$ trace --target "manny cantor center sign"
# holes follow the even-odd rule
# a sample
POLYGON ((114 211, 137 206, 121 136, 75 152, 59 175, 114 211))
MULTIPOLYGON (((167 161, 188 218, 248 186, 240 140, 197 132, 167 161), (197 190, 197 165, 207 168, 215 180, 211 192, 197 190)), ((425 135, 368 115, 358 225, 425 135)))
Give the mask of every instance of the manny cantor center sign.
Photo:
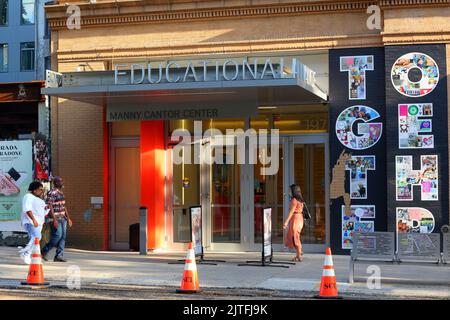
POLYGON ((183 91, 165 95, 164 100, 156 98, 159 93, 154 94, 145 102, 132 105, 112 102, 108 104, 107 113, 107 121, 131 121, 174 119, 195 119, 226 118, 252 116, 256 115, 258 103, 258 94, 255 88, 263 82, 274 81, 273 85, 281 85, 281 82, 276 80, 299 79, 311 85, 315 83, 315 73, 296 59, 272 58, 277 61, 273 63, 271 58, 255 58, 251 61, 244 59, 239 60, 229 59, 218 61, 205 60, 199 61, 162 62, 143 64, 119 64, 114 66, 114 86, 135 86, 144 85, 167 86, 174 90, 183 91), (233 88, 249 88, 246 92, 233 91, 233 88))
POLYGON ((256 115, 257 105, 254 103, 248 102, 250 103, 240 105, 236 104, 227 106, 216 104, 212 107, 177 105, 157 105, 144 105, 146 104, 129 106, 119 105, 118 104, 108 105, 107 112, 107 122, 120 121, 132 121, 155 120, 198 119, 204 119, 225 118, 251 116, 256 115))

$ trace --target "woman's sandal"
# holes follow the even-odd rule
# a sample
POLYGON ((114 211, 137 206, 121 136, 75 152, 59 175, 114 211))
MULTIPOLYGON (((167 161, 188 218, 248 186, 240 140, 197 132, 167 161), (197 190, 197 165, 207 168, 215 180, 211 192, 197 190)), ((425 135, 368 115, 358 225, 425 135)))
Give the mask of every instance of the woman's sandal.
POLYGON ((302 257, 298 258, 299 257, 294 257, 292 260, 292 261, 297 262, 302 262, 303 260, 303 258, 302 257))

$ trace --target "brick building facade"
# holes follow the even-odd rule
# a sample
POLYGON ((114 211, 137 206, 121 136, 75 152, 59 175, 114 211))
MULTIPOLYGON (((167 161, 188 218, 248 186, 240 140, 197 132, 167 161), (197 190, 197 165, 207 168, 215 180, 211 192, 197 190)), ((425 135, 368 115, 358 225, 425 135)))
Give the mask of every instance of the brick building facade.
MULTIPOLYGON (((257 121, 278 125, 285 136, 284 151, 297 163, 303 160, 304 168, 285 173, 302 182, 309 197, 317 218, 305 237, 312 251, 329 244, 338 252, 348 252, 343 242, 343 212, 340 206, 374 206, 378 209, 372 225, 376 231, 396 230, 396 208, 401 205, 390 193, 395 190, 395 161, 391 158, 397 155, 427 155, 428 149, 403 153, 395 149, 396 142, 395 115, 387 109, 403 103, 433 103, 434 108, 448 108, 449 101, 447 76, 450 72, 450 3, 446 1, 361 1, 249 0, 100 1, 95 2, 66 0, 46 7, 51 33, 51 69, 61 74, 74 89, 65 92, 49 89, 45 93, 52 96, 52 174, 64 177, 66 185, 65 191, 74 225, 69 234, 68 245, 91 249, 127 249, 126 240, 129 224, 137 222, 137 208, 143 204, 149 205, 149 249, 185 249, 186 210, 193 205, 200 205, 207 215, 204 245, 209 250, 253 250, 258 247, 256 196, 261 193, 264 205, 270 204, 270 192, 283 194, 290 181, 279 175, 279 182, 261 179, 261 187, 252 182, 245 182, 250 172, 256 182, 254 168, 216 169, 229 176, 221 181, 213 168, 209 168, 209 191, 218 197, 212 205, 202 198, 188 193, 195 188, 195 179, 182 176, 184 183, 180 188, 183 199, 178 205, 173 199, 178 190, 174 178, 178 169, 170 165, 170 142, 168 138, 175 120, 107 122, 108 102, 126 105, 126 97, 118 102, 106 91, 89 91, 89 86, 112 86, 105 77, 113 77, 116 66, 122 64, 177 61, 182 66, 190 61, 237 59, 259 57, 263 66, 265 57, 296 57, 315 72, 316 83, 328 98, 284 103, 301 107, 286 110, 274 96, 288 94, 273 88, 273 96, 266 99, 266 110, 275 102, 280 111, 269 113, 262 108, 249 117, 239 116, 227 124, 235 128, 246 122, 245 128, 257 127, 257 121), (427 98, 416 100, 407 97, 403 100, 392 91, 389 79, 392 66, 396 59, 410 52, 425 52, 439 64, 439 88, 427 98), (374 148, 345 148, 336 137, 335 126, 338 117, 347 107, 368 106, 377 112, 385 130, 374 148), (123 211, 134 218, 120 220, 118 194, 125 192, 113 183, 121 173, 114 171, 117 159, 110 158, 121 140, 132 141, 135 137, 140 149, 138 183, 135 192, 140 197, 133 203, 125 199, 123 211), (343 164, 342 153, 355 156, 375 156, 377 161, 374 175, 367 170, 367 196, 351 195, 349 171, 343 164), (373 57, 374 69, 365 69, 366 96, 345 96, 349 89, 348 71, 340 70, 340 57, 373 57), (319 128, 312 122, 288 129, 289 121, 313 114, 311 121, 322 121, 323 112, 327 124, 319 128), (80 8, 80 29, 69 28, 68 4, 80 8), (368 20, 376 16, 376 8, 380 9, 381 29, 368 29, 368 20), (230 180, 233 170, 236 188, 234 201, 225 180, 230 180), (310 168, 308 158, 319 157, 322 170, 310 168), (92 204, 91 197, 103 197, 102 208, 92 204), (390 190, 379 195, 372 190, 390 190), (247 196, 256 200, 243 203, 247 196), (376 5, 374 12, 368 12, 372 5, 376 5), (219 198, 228 191, 226 198, 219 198)), ((418 202, 417 197, 409 205, 432 208, 436 230, 448 222, 448 113, 444 112, 446 118, 433 119, 441 128, 434 153, 439 153, 439 205, 418 202)), ((272 200, 272 205, 280 208, 273 223, 278 228, 285 212, 285 198, 272 200)), ((183 174, 191 170, 203 185, 203 170, 185 165, 183 174)), ((277 230, 275 245, 282 251, 282 236, 277 230)), ((299 91, 298 97, 310 94, 299 91)), ((136 103, 135 98, 130 98, 130 104, 136 103)), ((124 159, 134 159, 129 153, 124 159)), ((163 106, 166 100, 157 100, 163 106)), ((414 159, 413 167, 419 166, 414 159)))

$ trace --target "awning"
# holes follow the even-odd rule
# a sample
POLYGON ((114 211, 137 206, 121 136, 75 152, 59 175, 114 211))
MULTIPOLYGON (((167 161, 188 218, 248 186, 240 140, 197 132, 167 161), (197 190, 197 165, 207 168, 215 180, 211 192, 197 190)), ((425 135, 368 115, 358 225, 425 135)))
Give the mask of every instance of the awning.
MULTIPOLYGON (((42 94, 97 105, 106 105, 109 110, 128 112, 127 119, 114 119, 118 120, 131 120, 135 116, 131 113, 136 112, 136 118, 139 111, 159 111, 160 115, 152 115, 149 119, 174 119, 173 115, 166 116, 168 110, 177 111, 187 109, 193 110, 191 118, 206 118, 211 117, 211 113, 220 118, 234 116, 255 115, 259 106, 318 104, 328 103, 328 95, 314 84, 304 78, 298 77, 294 78, 260 79, 245 80, 239 79, 231 81, 197 81, 132 84, 115 84, 110 82, 114 77, 114 71, 105 71, 103 72, 82 72, 66 73, 57 81, 53 81, 53 85, 58 87, 49 87, 42 89, 42 94), (203 112, 204 116, 195 110, 210 110, 203 112)), ((56 74, 48 73, 47 79, 56 74)), ((178 117, 187 116, 178 112, 178 117)), ((108 117, 108 121, 115 120, 108 117)))
POLYGON ((136 85, 94 85, 74 87, 42 88, 42 94, 94 104, 112 103, 157 103, 202 102, 212 103, 216 101, 239 101, 251 99, 257 99, 260 105, 287 104, 303 104, 324 103, 328 101, 328 96, 319 89, 308 85, 298 79, 276 79, 272 80, 256 80, 226 81, 191 83, 150 84, 136 85))

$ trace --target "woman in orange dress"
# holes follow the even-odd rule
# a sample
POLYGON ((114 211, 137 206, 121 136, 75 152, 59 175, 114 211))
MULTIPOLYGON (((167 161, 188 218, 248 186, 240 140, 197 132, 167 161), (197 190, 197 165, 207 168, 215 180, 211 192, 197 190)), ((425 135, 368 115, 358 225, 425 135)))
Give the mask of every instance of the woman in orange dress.
POLYGON ((303 213, 303 208, 304 202, 303 198, 301 194, 301 190, 299 186, 294 184, 290 186, 292 200, 291 198, 290 205, 289 214, 283 226, 283 229, 289 228, 287 234, 285 238, 285 245, 290 248, 296 248, 296 257, 291 261, 297 261, 301 262, 303 260, 302 255, 302 246, 300 238, 300 234, 302 230, 304 224, 303 213))

